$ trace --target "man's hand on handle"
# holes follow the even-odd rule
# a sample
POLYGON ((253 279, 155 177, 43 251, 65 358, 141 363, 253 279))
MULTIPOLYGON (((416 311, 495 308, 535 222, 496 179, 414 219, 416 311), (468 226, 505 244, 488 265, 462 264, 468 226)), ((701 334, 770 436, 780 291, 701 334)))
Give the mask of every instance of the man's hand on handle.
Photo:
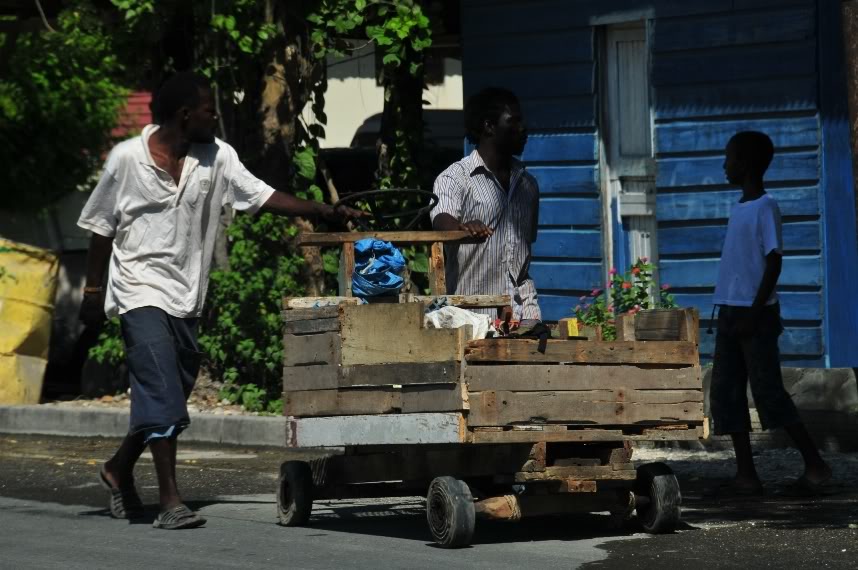
POLYGON ((359 210, 344 205, 340 205, 336 207, 330 206, 323 211, 322 216, 325 221, 333 223, 345 223, 354 219, 371 217, 370 213, 359 210))
POLYGON ((487 226, 480 221, 476 220, 468 222, 460 224, 459 229, 469 232, 471 236, 482 239, 486 239, 493 234, 493 229, 487 226))

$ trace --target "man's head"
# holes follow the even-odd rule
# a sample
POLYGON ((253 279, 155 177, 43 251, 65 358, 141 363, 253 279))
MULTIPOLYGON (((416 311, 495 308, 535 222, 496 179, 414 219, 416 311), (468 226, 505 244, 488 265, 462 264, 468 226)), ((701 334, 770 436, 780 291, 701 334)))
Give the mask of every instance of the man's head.
POLYGON ((502 154, 519 155, 523 152, 527 139, 527 130, 523 118, 518 100, 514 93, 506 89, 491 87, 482 90, 469 98, 465 107, 465 122, 467 139, 476 145, 487 144, 494 145, 502 154))
POLYGON ((731 184, 742 185, 749 176, 752 180, 761 179, 772 161, 774 153, 774 147, 772 141, 766 134, 756 131, 744 131, 738 133, 731 138, 726 147, 726 157, 723 165, 727 179, 731 184))
POLYGON ((218 119, 210 81, 203 76, 192 72, 180 72, 166 80, 155 94, 152 103, 152 111, 155 122, 163 127, 179 129, 192 143, 210 143, 214 142, 218 119))

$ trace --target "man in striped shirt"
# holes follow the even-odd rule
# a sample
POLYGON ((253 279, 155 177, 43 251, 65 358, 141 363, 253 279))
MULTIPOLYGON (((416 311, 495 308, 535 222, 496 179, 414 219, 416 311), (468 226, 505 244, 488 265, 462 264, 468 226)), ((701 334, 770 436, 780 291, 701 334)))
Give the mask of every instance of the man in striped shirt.
POLYGON ((536 240, 538 217, 538 184, 515 156, 521 154, 527 141, 527 131, 517 97, 505 88, 486 88, 470 98, 465 107, 466 136, 477 147, 466 157, 447 168, 435 181, 433 190, 440 200, 431 212, 433 229, 440 231, 466 230, 481 243, 447 245, 445 249, 447 286, 452 295, 489 295, 510 294, 512 301, 512 319, 528 326, 542 319, 536 289, 529 275, 532 243, 536 240))

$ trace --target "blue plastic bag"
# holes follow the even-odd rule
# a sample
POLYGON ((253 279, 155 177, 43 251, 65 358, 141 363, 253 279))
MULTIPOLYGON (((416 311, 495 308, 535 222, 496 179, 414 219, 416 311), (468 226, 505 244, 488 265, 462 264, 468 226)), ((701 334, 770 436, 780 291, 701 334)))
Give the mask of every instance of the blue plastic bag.
POLYGON ((404 280, 401 276, 407 262, 399 250, 389 242, 370 238, 366 238, 355 243, 355 268, 352 278, 352 290, 354 295, 360 297, 368 297, 397 294, 403 285, 404 280))

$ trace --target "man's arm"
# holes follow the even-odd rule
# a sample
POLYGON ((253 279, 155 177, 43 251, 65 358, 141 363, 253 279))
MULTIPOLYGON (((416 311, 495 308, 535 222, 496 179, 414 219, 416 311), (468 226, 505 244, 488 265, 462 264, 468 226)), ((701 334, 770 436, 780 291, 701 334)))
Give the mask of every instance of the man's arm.
POLYGON ((477 220, 464 223, 461 223, 451 215, 446 213, 441 213, 436 215, 432 222, 433 230, 440 231, 468 231, 471 236, 483 239, 490 237, 493 233, 492 229, 481 222, 477 220))
POLYGON ((302 199, 286 193, 275 191, 262 206, 262 210, 271 212, 276 214, 297 217, 318 217, 330 222, 343 222, 355 218, 368 216, 368 213, 343 206, 335 208, 330 205, 314 201, 302 199))
POLYGON ((104 277, 110 258, 112 250, 113 237, 106 237, 92 232, 87 259, 87 267, 84 294, 80 312, 80 318, 87 326, 98 326, 105 320, 104 307, 104 297, 102 288, 104 277))

